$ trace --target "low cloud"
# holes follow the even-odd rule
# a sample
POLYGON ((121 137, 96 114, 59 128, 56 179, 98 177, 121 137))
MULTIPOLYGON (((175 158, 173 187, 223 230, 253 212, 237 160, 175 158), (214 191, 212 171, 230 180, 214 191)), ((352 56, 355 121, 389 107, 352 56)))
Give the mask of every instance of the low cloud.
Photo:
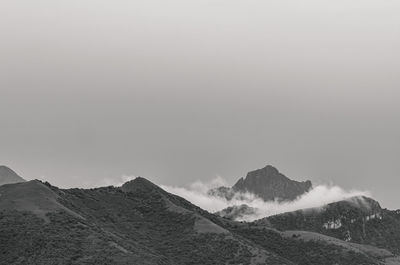
MULTIPOLYGON (((262 199, 251 193, 236 193, 234 197, 230 200, 222 197, 214 196, 207 193, 210 189, 222 186, 230 186, 222 177, 219 176, 207 182, 197 181, 187 187, 183 187, 163 185, 158 186, 169 192, 184 198, 194 204, 212 213, 219 211, 231 206, 239 206, 245 204, 256 209, 255 214, 243 216, 239 221, 253 221, 265 217, 281 213, 315 207, 319 207, 332 202, 343 200, 356 196, 370 196, 369 192, 365 191, 353 190, 347 191, 340 187, 332 184, 326 185, 319 185, 315 187, 307 193, 302 195, 292 202, 284 202, 272 201, 266 202, 262 199)), ((103 178, 96 186, 120 186, 126 182, 135 179, 136 176, 125 175, 118 178, 103 178)))
POLYGON ((370 196, 369 192, 354 190, 347 191, 336 185, 319 185, 315 187, 307 193, 299 197, 295 201, 289 202, 277 202, 279 201, 266 202, 253 194, 249 193, 241 193, 234 196, 232 200, 228 200, 224 198, 210 195, 207 193, 209 189, 227 184, 222 177, 218 177, 208 182, 197 181, 187 188, 181 187, 161 185, 164 190, 182 197, 196 205, 210 212, 216 212, 231 206, 238 206, 244 204, 257 209, 256 213, 252 215, 248 215, 242 218, 243 221, 251 221, 268 216, 285 212, 314 207, 318 207, 333 202, 347 199, 354 196, 370 196))

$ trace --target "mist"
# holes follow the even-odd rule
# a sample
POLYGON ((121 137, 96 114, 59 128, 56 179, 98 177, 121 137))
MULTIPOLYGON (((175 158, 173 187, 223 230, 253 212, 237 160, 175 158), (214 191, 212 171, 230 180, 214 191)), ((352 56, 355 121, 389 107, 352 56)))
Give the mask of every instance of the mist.
MULTIPOLYGON (((220 211, 228 207, 239 206, 245 204, 255 209, 255 213, 245 215, 236 219, 236 221, 252 221, 276 214, 310 208, 319 207, 336 201, 345 200, 355 196, 363 196, 372 197, 371 192, 367 190, 352 189, 348 190, 332 183, 326 184, 320 184, 315 186, 308 192, 300 196, 295 200, 290 202, 274 201, 266 201, 254 194, 249 192, 246 193, 236 192, 231 200, 216 195, 212 195, 208 193, 211 189, 223 186, 230 187, 231 185, 226 179, 220 176, 216 177, 207 181, 198 180, 187 186, 167 185, 161 184, 156 181, 150 180, 166 191, 179 196, 202 208, 212 213, 220 211)), ((88 188, 109 186, 120 187, 125 183, 139 177, 134 175, 123 175, 116 177, 110 177, 104 178, 96 182, 85 182, 79 187, 88 188)), ((42 181, 46 180, 43 176, 42 181)))
POLYGON ((224 209, 231 206, 238 206, 245 204, 256 209, 255 214, 245 216, 237 219, 237 221, 253 221, 265 217, 281 213, 303 209, 322 206, 334 202, 348 199, 355 196, 371 196, 368 191, 352 190, 348 191, 336 185, 326 184, 328 185, 318 185, 308 192, 291 202, 284 202, 274 201, 266 202, 262 199, 251 193, 237 193, 232 200, 228 200, 222 197, 213 196, 207 193, 211 189, 222 185, 226 185, 226 181, 222 177, 218 177, 208 182, 196 181, 188 187, 183 187, 160 185, 164 190, 182 197, 201 208, 213 213, 224 209))

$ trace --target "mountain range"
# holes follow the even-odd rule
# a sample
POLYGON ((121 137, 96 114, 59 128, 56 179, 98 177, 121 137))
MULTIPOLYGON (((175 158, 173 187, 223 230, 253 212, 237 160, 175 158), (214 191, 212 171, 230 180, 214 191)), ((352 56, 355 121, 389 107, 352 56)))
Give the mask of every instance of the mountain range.
MULTIPOLYGON (((280 265, 333 265, 337 264, 350 265, 364 265, 399 264, 400 212, 382 209, 378 202, 370 198, 356 197, 349 200, 336 202, 319 208, 306 209, 265 218, 252 222, 238 222, 208 212, 180 197, 167 192, 155 184, 144 178, 139 177, 118 187, 112 186, 88 189, 60 189, 48 183, 37 180, 0 185, 0 264, 104 264, 177 265, 240 264, 259 265, 263 264, 280 265)), ((300 192, 288 183, 289 190, 294 194, 300 192)), ((279 198, 294 198, 284 191, 279 198)), ((303 187, 307 190, 308 184, 303 187)), ((268 188, 260 190, 272 190, 268 188)))

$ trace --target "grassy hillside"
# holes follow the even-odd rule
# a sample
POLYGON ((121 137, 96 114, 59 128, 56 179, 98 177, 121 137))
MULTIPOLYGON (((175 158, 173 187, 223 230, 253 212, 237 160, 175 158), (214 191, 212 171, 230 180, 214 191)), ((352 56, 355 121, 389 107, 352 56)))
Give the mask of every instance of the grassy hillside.
POLYGON ((284 236, 280 232, 267 228, 263 225, 233 222, 214 215, 203 210, 180 197, 170 194, 145 179, 139 178, 120 187, 107 187, 92 189, 70 189, 64 190, 38 181, 26 183, 27 186, 8 186, 4 189, 0 189, 0 194, 8 194, 0 198, 0 264, 137 264, 146 265, 154 264, 177 265, 191 264, 195 265, 222 264, 269 264, 273 265, 306 264, 348 264, 379 264, 380 259, 365 252, 354 252, 344 247, 317 241, 310 241, 284 236))
POLYGON ((400 220, 398 212, 382 209, 377 202, 369 198, 359 197, 350 200, 333 203, 321 208, 316 208, 297 211, 269 217, 258 221, 258 223, 269 224, 282 231, 289 230, 301 230, 312 231, 344 240, 350 242, 373 245, 378 247, 385 248, 395 253, 400 254, 400 220))

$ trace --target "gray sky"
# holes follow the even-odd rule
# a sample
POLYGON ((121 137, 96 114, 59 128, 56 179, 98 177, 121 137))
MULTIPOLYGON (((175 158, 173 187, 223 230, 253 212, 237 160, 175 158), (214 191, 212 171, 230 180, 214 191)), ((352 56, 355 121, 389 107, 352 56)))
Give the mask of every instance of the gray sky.
POLYGON ((271 164, 290 177, 300 180, 309 179, 316 183, 334 183, 346 188, 368 189, 386 207, 399 208, 400 136, 400 2, 396 0, 271 0, 256 1, 250 0, 164 0, 122 1, 78 0, 16 1, 1 0, 0 9, 0 164, 6 164, 28 179, 45 178, 55 185, 63 187, 92 185, 105 179, 127 175, 140 175, 167 185, 186 185, 198 179, 207 180, 219 175, 233 183, 248 171, 271 164))

